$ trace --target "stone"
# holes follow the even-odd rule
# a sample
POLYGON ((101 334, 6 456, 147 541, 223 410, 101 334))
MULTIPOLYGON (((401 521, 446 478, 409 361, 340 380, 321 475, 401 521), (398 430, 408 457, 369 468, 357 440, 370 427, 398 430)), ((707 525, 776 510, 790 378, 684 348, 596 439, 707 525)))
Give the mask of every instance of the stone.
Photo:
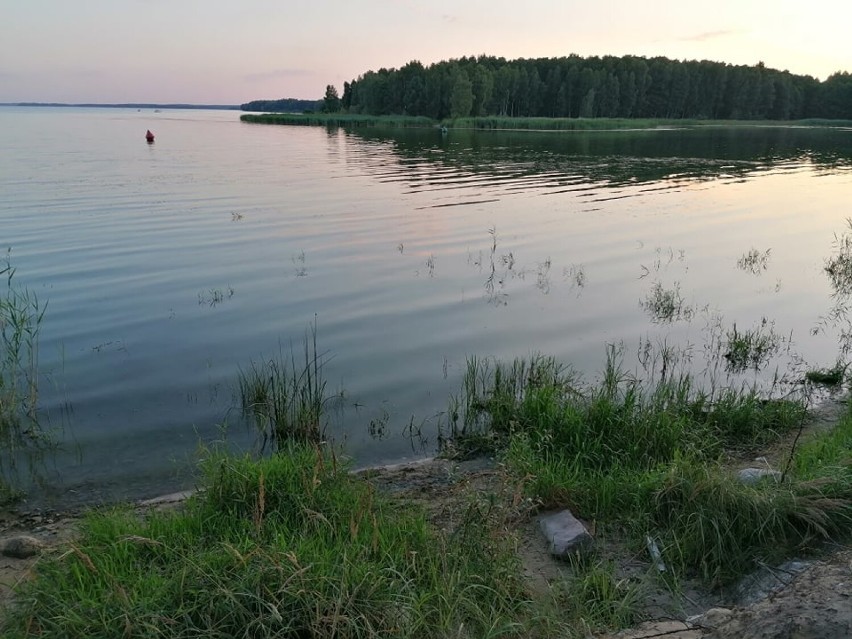
POLYGON ((687 622, 706 629, 713 629, 717 628, 730 620, 733 615, 733 611, 727 608, 716 607, 705 611, 703 614, 688 618, 687 622))
POLYGON ((556 557, 565 558, 571 554, 580 550, 593 542, 593 538, 583 523, 576 519, 568 509, 559 512, 547 513, 539 517, 539 524, 544 535, 548 542, 550 554, 556 557))
POLYGON ((781 480, 782 476, 781 472, 775 470, 763 468, 747 468, 740 470, 737 474, 738 479, 742 484, 752 485, 756 484, 768 478, 770 478, 777 482, 781 480))
POLYGON ((2 545, 2 554, 8 557, 24 559, 37 555, 45 548, 45 544, 32 536, 22 535, 6 539, 2 545))

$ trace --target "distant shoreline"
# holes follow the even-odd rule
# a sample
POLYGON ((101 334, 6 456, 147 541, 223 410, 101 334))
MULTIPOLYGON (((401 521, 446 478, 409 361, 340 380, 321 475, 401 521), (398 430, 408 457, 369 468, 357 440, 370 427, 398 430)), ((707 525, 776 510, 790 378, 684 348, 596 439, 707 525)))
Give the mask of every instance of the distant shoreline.
POLYGON ((185 104, 183 103, 172 104, 146 103, 72 103, 15 102, 17 103, 0 103, 0 107, 61 107, 84 108, 120 108, 151 109, 193 109, 216 110, 240 110, 240 105, 185 104))

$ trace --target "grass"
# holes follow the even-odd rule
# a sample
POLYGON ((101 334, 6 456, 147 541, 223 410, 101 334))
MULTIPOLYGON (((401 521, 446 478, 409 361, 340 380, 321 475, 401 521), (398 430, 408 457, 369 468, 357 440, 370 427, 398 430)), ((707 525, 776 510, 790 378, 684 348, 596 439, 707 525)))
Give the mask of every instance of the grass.
MULTIPOLYGON (((479 452, 486 448, 501 456, 519 477, 525 477, 527 494, 546 508, 569 507, 581 519, 597 522, 599 530, 623 529, 639 548, 648 535, 660 539, 664 561, 679 575, 699 577, 711 585, 727 584, 754 568, 760 560, 771 560, 807 550, 820 541, 842 538, 852 522, 852 473, 828 473, 817 477, 799 470, 783 481, 750 486, 739 483, 722 462, 732 456, 750 458, 757 450, 800 427, 807 414, 802 401, 761 397, 756 391, 723 389, 710 396, 698 389, 688 375, 673 375, 648 383, 622 371, 618 352, 611 348, 600 382, 585 385, 550 358, 537 357, 509 365, 471 360, 461 395, 453 399, 446 436, 457 453, 479 452)), ((849 439, 844 439, 843 458, 852 462, 849 439)), ((798 450, 796 459, 814 455, 812 447, 798 450)))
POLYGON ((743 271, 759 276, 762 272, 767 270, 771 253, 771 248, 764 251, 760 251, 752 247, 748 252, 743 254, 737 261, 737 268, 743 271))
POLYGON ((240 371, 238 381, 239 400, 244 416, 254 423, 262 438, 262 448, 276 449, 291 440, 318 445, 324 441, 326 425, 325 417, 327 404, 333 399, 326 394, 326 383, 322 375, 323 357, 316 349, 316 325, 303 342, 303 359, 298 365, 292 347, 289 359, 280 352, 278 357, 251 363, 248 369, 240 371))
POLYGON ((288 637, 487 637, 515 635, 530 619, 530 606, 515 559, 503 538, 488 532, 486 510, 471 506, 458 530, 443 537, 430 530, 421 512, 387 502, 325 452, 303 443, 287 442, 274 456, 260 461, 212 454, 204 461, 204 489, 181 512, 153 513, 143 520, 127 509, 93 514, 85 520, 80 538, 67 550, 37 564, 37 579, 23 586, 16 606, 9 610, 2 627, 4 637, 288 637))
POLYGON ((834 254, 825 261, 824 270, 829 277, 835 296, 845 298, 852 295, 852 218, 847 218, 847 230, 840 234, 835 234, 834 243, 834 254))
POLYGON ((319 126, 379 126, 401 128, 432 128, 443 126, 452 129, 563 131, 624 130, 709 126, 784 126, 839 127, 852 126, 849 121, 836 120, 762 121, 614 118, 563 118, 488 116, 447 119, 440 122, 424 116, 372 115, 349 113, 311 113, 303 114, 282 113, 278 114, 241 114, 241 121, 250 123, 319 126))
POLYGON ((569 619, 574 627, 583 629, 585 636, 610 629, 630 627, 639 619, 639 604, 641 597, 641 591, 638 585, 629 580, 617 577, 615 564, 611 561, 603 559, 593 553, 587 556, 574 555, 569 561, 572 573, 566 580, 558 584, 556 591, 556 599, 563 615, 569 619))
POLYGON ((827 386, 838 386, 844 381, 846 370, 849 365, 838 362, 834 367, 810 370, 805 373, 805 379, 812 383, 827 386))
POLYGON ((774 325, 763 317, 761 322, 754 328, 739 332, 735 324, 726 334, 726 351, 724 356, 727 361, 727 369, 732 372, 742 372, 750 368, 760 370, 780 349, 782 338, 774 330, 774 325))
POLYGON ((268 124, 314 126, 378 126, 404 128, 418 128, 439 126, 437 122, 429 118, 421 116, 373 116, 369 115, 336 113, 328 114, 314 113, 310 114, 245 114, 240 117, 241 121, 249 123, 268 124))
POLYGON ((795 451, 783 481, 745 485, 736 480, 723 462, 732 455, 745 455, 801 426, 807 414, 802 401, 762 397, 749 389, 702 392, 688 376, 669 371, 647 381, 623 371, 619 350, 611 346, 601 378, 590 384, 552 358, 539 356, 507 363, 470 358, 461 391, 453 399, 442 437, 456 454, 497 453, 508 468, 512 503, 524 503, 522 508, 500 506, 495 495, 478 495, 456 512, 449 530, 433 528, 421 507, 376 492, 366 478, 355 476, 323 442, 322 409, 327 400, 314 329, 305 343, 304 361, 256 365, 240 382, 243 408, 257 418, 271 448, 261 460, 202 450, 200 491, 178 511, 149 513, 144 518, 129 508, 94 512, 83 522, 80 538, 37 563, 35 579, 24 584, 0 623, 1 635, 12 639, 78 636, 179 638, 200 637, 447 637, 566 636, 626 627, 639 620, 643 593, 638 581, 620 576, 617 564, 597 551, 569 559, 569 577, 554 581, 546 594, 533 589, 524 578, 510 526, 533 503, 542 508, 570 507, 579 518, 595 523, 596 536, 626 539, 631 553, 646 553, 647 539, 655 539, 672 583, 695 575, 713 587, 730 583, 758 565, 808 551, 826 540, 844 541, 852 528, 852 411, 835 428, 803 442, 795 451))
POLYGON ((0 501, 6 501, 16 495, 21 464, 32 472, 39 461, 42 452, 50 443, 49 434, 40 422, 38 412, 38 383, 39 379, 38 352, 39 335, 46 308, 32 291, 18 286, 14 279, 16 271, 7 252, 4 264, 0 266, 0 277, 5 278, 5 287, 0 295, 0 501))
POLYGON ((646 298, 640 301, 640 306, 649 316, 653 323, 670 323, 681 320, 690 321, 695 312, 694 308, 686 303, 680 291, 680 285, 676 282, 672 289, 667 289, 659 282, 655 282, 646 298))
POLYGON ((562 131, 598 130, 631 129, 652 129, 660 125, 660 121, 620 118, 561 118, 484 116, 480 117, 459 118, 451 121, 452 128, 462 128, 486 130, 539 130, 562 131))

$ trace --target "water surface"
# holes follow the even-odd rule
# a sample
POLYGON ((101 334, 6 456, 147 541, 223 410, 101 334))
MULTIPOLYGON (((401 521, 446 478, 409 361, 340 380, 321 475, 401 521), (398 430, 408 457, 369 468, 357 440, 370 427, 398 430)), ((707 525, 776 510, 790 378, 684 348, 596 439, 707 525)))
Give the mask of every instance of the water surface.
POLYGON ((603 363, 606 343, 623 343, 626 367, 642 375, 642 345, 669 344, 691 355, 691 368, 713 384, 770 383, 777 375, 836 362, 848 325, 829 316, 839 301, 824 268, 846 230, 852 180, 852 131, 790 128, 732 128, 623 132, 516 133, 354 130, 240 124, 236 112, 23 108, 0 108, 5 143, 0 155, 0 219, 3 247, 11 247, 18 280, 48 302, 40 348, 43 412, 62 432, 65 450, 49 468, 50 493, 85 501, 150 495, 189 485, 197 445, 226 436, 234 447, 251 449, 256 440, 241 421, 233 396, 238 372, 252 362, 297 347, 315 322, 329 388, 344 395, 331 432, 360 465, 423 455, 402 432, 413 419, 433 448, 436 422, 458 384, 468 355, 512 358, 538 352, 555 355, 593 380, 603 363), (760 367, 731 372, 712 347, 734 327, 774 332, 780 345, 760 367), (676 312, 660 313, 659 297, 676 301, 676 312), (383 439, 370 437, 370 421, 385 424, 383 439), (149 127, 158 136, 151 146, 143 138, 149 127))

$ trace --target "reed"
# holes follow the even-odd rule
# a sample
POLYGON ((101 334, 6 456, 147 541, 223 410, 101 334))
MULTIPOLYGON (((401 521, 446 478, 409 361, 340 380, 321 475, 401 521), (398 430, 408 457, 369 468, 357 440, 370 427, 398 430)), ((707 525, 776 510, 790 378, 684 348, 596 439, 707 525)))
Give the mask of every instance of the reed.
POLYGON ((437 127, 438 123, 432 119, 422 116, 379 116, 356 114, 346 114, 338 113, 328 114, 313 113, 309 114, 245 114, 240 117, 241 121, 249 123, 306 126, 344 126, 367 127, 418 128, 437 127))
POLYGON ((262 438, 262 448, 277 449, 290 440, 318 445, 324 441, 326 426, 326 407, 331 399, 326 393, 326 383, 322 374, 324 358, 317 350, 315 323, 303 341, 303 357, 299 363, 291 346, 289 358, 279 349, 278 357, 250 363, 248 369, 239 371, 238 390, 240 402, 244 416, 253 421, 262 438))
POLYGON ((0 500, 5 500, 15 495, 22 464, 28 471, 34 471, 44 450, 51 444, 49 434, 40 421, 38 407, 39 372, 38 359, 39 335, 47 305, 41 303, 33 292, 15 282, 15 271, 8 252, 0 270, 0 277, 5 278, 5 287, 0 295, 0 500))

